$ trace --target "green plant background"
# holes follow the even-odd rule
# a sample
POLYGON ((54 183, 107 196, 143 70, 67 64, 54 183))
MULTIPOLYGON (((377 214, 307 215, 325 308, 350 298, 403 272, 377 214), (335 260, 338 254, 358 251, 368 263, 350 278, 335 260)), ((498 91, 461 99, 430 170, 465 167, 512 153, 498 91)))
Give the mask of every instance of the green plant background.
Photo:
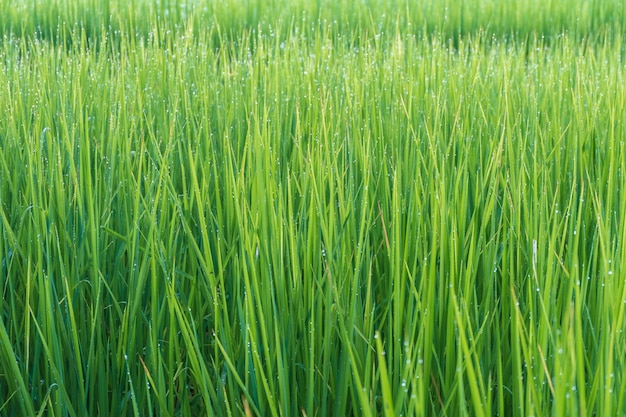
POLYGON ((0 0, 0 260, 0 415, 302 415, 313 416, 368 415, 625 415, 626 199, 625 7, 621 1, 469 1, 464 2, 334 1, 20 1, 0 0))

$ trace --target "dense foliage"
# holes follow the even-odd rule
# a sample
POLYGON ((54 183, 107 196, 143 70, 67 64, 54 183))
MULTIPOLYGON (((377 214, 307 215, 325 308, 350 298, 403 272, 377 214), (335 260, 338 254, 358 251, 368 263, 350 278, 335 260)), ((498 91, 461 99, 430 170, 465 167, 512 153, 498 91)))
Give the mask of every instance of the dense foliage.
POLYGON ((305 415, 309 416, 374 415, 624 415, 626 411, 626 189, 626 78, 625 7, 621 1, 468 1, 458 8, 453 1, 281 1, 24 1, 0 0, 0 280, 0 415, 305 415))

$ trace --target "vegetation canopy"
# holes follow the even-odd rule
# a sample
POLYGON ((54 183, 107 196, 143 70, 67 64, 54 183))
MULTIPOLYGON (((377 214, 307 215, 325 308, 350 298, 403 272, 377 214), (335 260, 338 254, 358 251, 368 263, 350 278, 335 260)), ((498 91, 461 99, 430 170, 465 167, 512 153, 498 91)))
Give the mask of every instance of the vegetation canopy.
POLYGON ((0 365, 0 415, 115 416, 177 415, 299 416, 455 416, 626 415, 626 127, 626 7, 621 0, 464 1, 346 0, 292 1, 0 0, 0 365))

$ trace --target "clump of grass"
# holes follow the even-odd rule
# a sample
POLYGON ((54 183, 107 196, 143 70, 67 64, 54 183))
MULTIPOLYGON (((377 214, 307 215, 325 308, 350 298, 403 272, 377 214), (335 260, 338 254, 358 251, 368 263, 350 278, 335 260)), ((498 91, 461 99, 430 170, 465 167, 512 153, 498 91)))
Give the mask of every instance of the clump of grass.
POLYGON ((0 399, 0 413, 34 415, 47 412, 62 415, 463 415, 624 414, 624 317, 626 286, 620 266, 626 262, 624 212, 624 79, 622 38, 606 29, 623 25, 621 3, 581 2, 583 10, 574 24, 574 8, 545 3, 550 12, 534 22, 521 6, 499 6, 477 1, 485 16, 462 9, 441 24, 428 9, 408 9, 419 30, 389 11, 393 1, 351 6, 346 2, 254 5, 240 17, 233 2, 211 6, 151 3, 145 15, 115 2, 33 3, 39 20, 15 25, 28 6, 11 10, 0 50, 0 100, 5 116, 0 121, 0 399), (546 23, 557 20, 559 32, 550 32, 546 23), (59 31, 54 22, 76 22, 59 31))

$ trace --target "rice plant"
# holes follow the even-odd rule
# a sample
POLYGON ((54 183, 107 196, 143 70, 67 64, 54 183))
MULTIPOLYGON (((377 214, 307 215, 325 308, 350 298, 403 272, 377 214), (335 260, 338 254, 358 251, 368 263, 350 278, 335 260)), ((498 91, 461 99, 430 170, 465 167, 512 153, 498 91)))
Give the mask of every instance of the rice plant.
POLYGON ((0 256, 0 415, 131 415, 352 416, 626 415, 626 367, 626 178, 625 6, 620 1, 569 0, 508 2, 472 0, 459 7, 448 1, 245 1, 0 0, 0 256))

